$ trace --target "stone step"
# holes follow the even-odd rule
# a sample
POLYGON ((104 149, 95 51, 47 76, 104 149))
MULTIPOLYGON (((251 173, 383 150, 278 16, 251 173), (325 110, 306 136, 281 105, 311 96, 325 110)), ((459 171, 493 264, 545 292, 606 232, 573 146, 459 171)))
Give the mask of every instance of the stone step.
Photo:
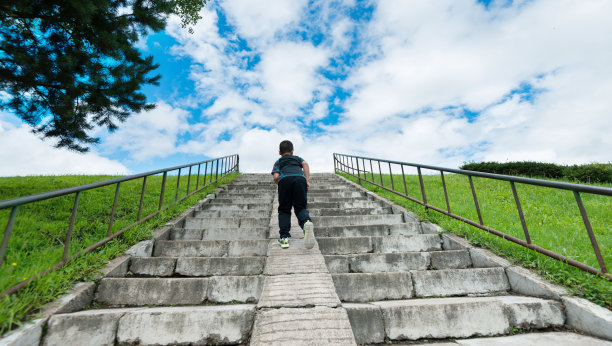
MULTIPOLYGON (((308 195, 307 198, 308 203, 319 203, 323 202, 328 203, 342 203, 347 202, 347 198, 343 197, 328 197, 312 196, 308 195)), ((356 196, 358 197, 354 197, 350 198, 350 201, 354 202, 355 201, 361 202, 372 201, 366 196, 356 196)))
POLYGON ((320 225, 315 225, 315 235, 318 237, 350 237, 373 236, 400 235, 412 235, 421 234, 421 224, 418 222, 408 222, 390 225, 384 224, 364 225, 342 226, 323 227, 320 225))
POLYGON ((272 202, 270 199, 264 198, 232 198, 218 197, 213 200, 213 203, 217 205, 223 204, 238 205, 243 205, 247 204, 250 205, 252 204, 265 205, 269 206, 272 202))
POLYGON ((309 209, 324 209, 328 208, 335 209, 341 209, 364 208, 371 208, 386 207, 383 203, 376 201, 369 200, 365 199, 351 199, 338 202, 309 202, 308 205, 309 209))
POLYGON ((357 225, 392 224, 399 224, 404 222, 403 215, 397 214, 389 214, 385 215, 365 215, 343 216, 323 216, 312 219, 315 224, 315 227, 322 227, 345 226, 357 225))
POLYGON ((235 218, 229 217, 209 218, 187 217, 185 220, 184 228, 194 229, 195 228, 260 228, 269 226, 270 218, 269 217, 251 218, 235 218))
POLYGON ((269 240, 236 240, 232 241, 222 240, 210 240, 206 241, 188 240, 177 240, 175 241, 156 241, 153 253, 154 257, 224 257, 228 256, 232 257, 243 256, 265 256, 267 252, 269 240))
POLYGON ((324 255, 326 264, 330 273, 362 273, 385 272, 395 272, 415 270, 427 270, 430 264, 430 252, 407 252, 405 253, 375 254, 336 255, 324 255))
POLYGON ((246 239, 257 240, 266 239, 268 235, 268 228, 219 228, 197 229, 188 229, 178 228, 176 229, 172 229, 170 233, 170 240, 248 240, 246 239))
POLYGON ((42 345, 104 345, 127 344, 150 345, 184 345, 191 344, 195 345, 214 344, 241 344, 248 341, 255 316, 255 305, 239 305, 205 306, 147 308, 134 308, 90 310, 67 314, 59 314, 51 316, 47 325, 47 329, 42 345), (205 326, 205 328, 194 328, 194 326, 205 326))
MULTIPOLYGON (((515 335, 479 338, 463 339, 454 340, 453 346, 502 346, 525 345, 544 345, 567 346, 573 346, 577 345, 586 346, 612 346, 612 342, 599 339, 592 337, 570 332, 536 332, 534 333, 527 333, 515 335)), ((441 343, 436 345, 442 346, 441 343)))
POLYGON ((503 268, 475 268, 473 269, 462 269, 431 271, 390 272, 368 273, 345 273, 332 275, 338 296, 344 302, 363 302, 379 300, 389 300, 406 299, 414 297, 424 298, 429 297, 442 297, 491 294, 505 294, 510 288, 503 268), (423 275, 424 273, 433 275, 423 275))
POLYGON ((336 216, 359 215, 373 215, 392 214, 393 212, 391 207, 382 207, 360 208, 327 208, 323 209, 319 208, 309 208, 309 214, 312 216, 336 216))
POLYGON ((383 253, 372 253, 341 255, 325 255, 324 257, 330 273, 359 273, 390 272, 435 269, 433 270, 454 269, 463 269, 472 265, 467 250, 447 250, 445 251, 417 252, 383 253))
POLYGON ((96 293, 96 301, 107 306, 140 306, 197 305, 204 303, 253 302, 259 301, 263 285, 263 276, 213 276, 209 278, 104 278, 100 281, 96 293))
POLYGON ((244 211, 271 211, 271 204, 219 204, 211 203, 201 210, 220 210, 227 211, 225 210, 244 211))
POLYGON ((507 334, 515 327, 523 330, 561 327, 565 321, 562 304, 560 302, 520 296, 501 296, 499 297, 474 297, 419 299, 374 302, 367 304, 342 304, 347 311, 357 344, 382 343, 386 340, 399 341, 426 339, 453 339, 474 336, 489 336, 507 334))
POLYGON ((133 275, 163 277, 178 276, 201 277, 214 276, 259 275, 263 273, 266 261, 266 258, 262 256, 247 256, 243 257, 157 257, 143 258, 135 257, 130 260, 129 270, 133 275))
POLYGON ((221 198, 242 199, 265 199, 270 201, 274 198, 274 194, 272 191, 268 191, 261 193, 248 193, 242 192, 236 191, 238 192, 224 192, 217 197, 221 198))
POLYGON ((197 211, 194 216, 198 218, 265 218, 269 219, 271 215, 271 207, 266 210, 246 210, 248 211, 240 210, 207 210, 197 211))
MULTIPOLYGON (((439 235, 435 234, 420 234, 405 236, 401 235, 397 236, 357 237, 325 237, 317 236, 317 242, 323 255, 336 255, 366 253, 388 253, 409 252, 428 251, 441 250, 441 239, 439 235)), ((469 253, 464 251, 467 255, 469 261, 469 253)))

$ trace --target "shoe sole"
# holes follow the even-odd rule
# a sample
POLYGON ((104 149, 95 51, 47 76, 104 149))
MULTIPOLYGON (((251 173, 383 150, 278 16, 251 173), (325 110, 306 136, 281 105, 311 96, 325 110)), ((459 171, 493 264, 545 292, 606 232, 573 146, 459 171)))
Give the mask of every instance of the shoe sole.
POLYGON ((305 247, 308 249, 312 249, 314 246, 314 226, 312 222, 309 222, 304 225, 305 231, 305 247))

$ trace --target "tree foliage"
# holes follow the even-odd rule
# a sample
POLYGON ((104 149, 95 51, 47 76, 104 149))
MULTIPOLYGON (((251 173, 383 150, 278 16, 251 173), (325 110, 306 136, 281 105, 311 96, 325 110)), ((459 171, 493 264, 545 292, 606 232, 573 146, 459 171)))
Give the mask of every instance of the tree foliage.
POLYGON ((164 30, 168 15, 178 14, 184 28, 193 25, 201 18, 198 13, 207 0, 1 0, 0 5, 0 93, 0 108, 11 110, 24 121, 32 126, 35 132, 57 140, 56 146, 84 152, 100 138, 90 137, 91 130, 98 126, 114 131, 118 123, 126 120, 130 114, 154 108, 154 104, 148 103, 140 88, 146 84, 158 85, 160 75, 150 75, 159 65, 154 64, 152 56, 143 56, 134 46, 140 37, 151 31, 164 30))

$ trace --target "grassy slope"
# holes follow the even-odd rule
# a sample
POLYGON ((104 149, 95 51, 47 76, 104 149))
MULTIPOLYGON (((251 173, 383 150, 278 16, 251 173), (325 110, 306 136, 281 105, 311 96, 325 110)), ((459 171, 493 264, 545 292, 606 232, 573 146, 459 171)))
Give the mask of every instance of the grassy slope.
MULTIPOLYGON (((423 219, 429 220, 452 232, 463 236, 473 243, 487 248, 527 267, 533 268, 543 276, 570 289, 575 294, 581 296, 608 308, 612 308, 612 282, 582 271, 574 267, 540 254, 437 212, 431 210, 426 212, 422 206, 373 185, 364 183, 365 187, 390 200, 416 213, 423 219)), ((517 189, 531 237, 533 243, 584 263, 599 269, 599 267, 572 192, 521 184, 517 184, 517 189)), ((474 178, 475 187, 485 225, 521 239, 525 238, 509 184, 505 182, 474 178)), ((612 268, 612 223, 612 197, 582 194, 582 199, 604 258, 607 267, 612 268)), ((450 174, 445 177, 452 212, 476 221, 478 220, 468 179, 464 176, 450 174)), ((429 203, 445 210, 446 206, 440 175, 424 175, 425 189, 429 203)), ((418 177, 414 175, 406 175, 406 189, 409 196, 422 200, 418 177)), ((394 176, 395 189, 404 192, 404 185, 401 175, 394 176)), ((383 175, 384 186, 391 188, 390 175, 383 175)), ((356 178, 341 174, 356 183, 356 178)), ((375 181, 380 184, 380 176, 374 175, 375 181)), ((612 187, 611 183, 600 186, 612 187)))
MULTIPOLYGON (((0 299, 0 334, 14 327, 37 312, 41 306, 67 291, 74 282, 91 279, 105 263, 139 241, 151 238, 153 229, 164 224, 201 199, 215 187, 211 186, 175 205, 148 221, 135 227, 91 253, 81 257, 58 270, 31 283, 17 293, 0 299)), ((4 291, 28 277, 32 276, 60 261, 63 250, 63 244, 74 200, 74 194, 24 206, 19 209, 4 264, 0 270, 0 291, 4 291)), ((106 236, 115 189, 114 185, 81 193, 70 251, 71 255, 100 240, 106 236)), ((31 176, 0 178, 0 200, 115 178, 111 176, 31 176)), ((121 184, 113 232, 116 232, 136 221, 142 183, 142 179, 121 184)), ((148 177, 142 213, 142 218, 158 209, 161 186, 161 176, 148 177)), ((164 199, 164 207, 174 202, 177 190, 177 176, 168 176, 164 199)), ((182 176, 178 189, 178 199, 186 194, 188 176, 182 176)), ((8 219, 9 210, 0 210, 0 226, 3 233, 8 219)), ((190 192, 195 189, 196 175, 190 181, 190 192)), ((222 179, 224 184, 235 178, 235 174, 222 179)), ((203 186, 202 177, 198 185, 203 186)))

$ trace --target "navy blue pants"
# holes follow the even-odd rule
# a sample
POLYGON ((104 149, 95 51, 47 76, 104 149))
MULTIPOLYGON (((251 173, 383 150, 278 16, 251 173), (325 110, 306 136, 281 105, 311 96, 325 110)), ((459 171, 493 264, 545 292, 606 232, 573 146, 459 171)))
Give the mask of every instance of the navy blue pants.
POLYGON ((309 213, 307 209, 307 187, 305 178, 300 176, 289 176, 281 179, 278 183, 278 195, 279 199, 278 216, 279 225, 280 229, 279 233, 281 238, 286 238, 290 237, 291 219, 291 208, 293 208, 299 223, 300 228, 302 229, 305 222, 310 219, 309 213))

